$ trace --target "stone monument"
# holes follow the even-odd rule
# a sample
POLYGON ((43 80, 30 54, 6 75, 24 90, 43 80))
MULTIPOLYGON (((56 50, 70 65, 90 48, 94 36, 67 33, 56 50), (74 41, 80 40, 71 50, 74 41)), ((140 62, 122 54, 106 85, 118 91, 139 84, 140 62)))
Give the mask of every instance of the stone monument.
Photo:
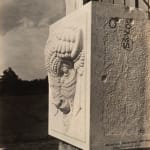
MULTIPOLYGON (((99 2, 89 2, 89 3, 50 26, 48 39, 45 50, 46 62, 46 67, 48 72, 49 84, 49 134, 67 143, 84 150, 119 150, 131 149, 135 150, 139 148, 143 149, 150 148, 150 91, 150 80, 150 22, 148 21, 144 12, 136 9, 132 9, 123 6, 107 4, 99 2)), ((73 149, 71 145, 69 149, 73 149)))

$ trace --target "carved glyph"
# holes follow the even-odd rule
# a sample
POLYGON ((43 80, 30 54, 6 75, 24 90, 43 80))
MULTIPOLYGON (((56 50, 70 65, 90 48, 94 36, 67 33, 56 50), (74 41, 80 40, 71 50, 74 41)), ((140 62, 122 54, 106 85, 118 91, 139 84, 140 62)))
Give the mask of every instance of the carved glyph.
MULTIPOLYGON (((147 112, 147 103, 149 103, 149 99, 146 95, 145 81, 148 75, 148 67, 146 66, 148 57, 149 47, 147 46, 150 38, 148 37, 149 31, 146 27, 146 22, 141 22, 137 20, 129 18, 109 18, 97 17, 97 24, 96 28, 97 32, 97 41, 96 45, 101 42, 100 46, 103 45, 104 61, 104 70, 102 74, 105 78, 102 78, 104 93, 104 98, 103 115, 103 120, 105 135, 109 136, 111 135, 115 136, 119 136, 122 138, 132 135, 136 136, 141 135, 147 135, 149 128, 147 125, 149 125, 148 117, 146 116, 147 112), (103 36, 98 36, 102 33, 104 33, 103 36)), ((100 48, 99 47, 95 54, 95 63, 100 65, 101 61, 100 48)), ((96 97, 101 97, 101 88, 97 88, 93 90, 96 91, 97 95, 96 97)), ((96 84, 99 79, 101 72, 97 68, 98 75, 94 79, 96 84)))
POLYGON ((49 40, 48 40, 46 48, 46 66, 47 70, 49 73, 49 78, 50 82, 49 82, 52 93, 52 100, 53 106, 54 104, 57 109, 57 113, 53 115, 57 115, 58 111, 60 111, 64 115, 68 114, 73 111, 74 105, 74 98, 76 90, 77 75, 78 75, 82 76, 83 72, 84 62, 84 53, 82 43, 83 45, 82 37, 82 33, 81 29, 74 27, 66 27, 66 28, 53 34, 49 40))

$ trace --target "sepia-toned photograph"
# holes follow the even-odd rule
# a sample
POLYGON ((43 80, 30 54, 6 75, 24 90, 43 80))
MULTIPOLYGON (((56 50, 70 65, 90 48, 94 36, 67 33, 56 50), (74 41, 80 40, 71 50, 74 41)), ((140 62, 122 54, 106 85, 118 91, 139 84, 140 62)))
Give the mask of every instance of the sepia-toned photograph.
POLYGON ((150 150, 150 0, 0 0, 0 150, 150 150))

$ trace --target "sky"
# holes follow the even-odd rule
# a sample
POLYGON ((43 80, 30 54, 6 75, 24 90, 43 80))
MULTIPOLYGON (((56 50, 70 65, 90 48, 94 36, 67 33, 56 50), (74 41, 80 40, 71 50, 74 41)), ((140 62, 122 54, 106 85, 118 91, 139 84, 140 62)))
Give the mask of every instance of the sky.
POLYGON ((65 5, 63 0, 0 0, 0 76, 3 71, 9 67, 11 67, 21 79, 25 80, 29 80, 43 78, 47 75, 44 64, 44 49, 46 41, 48 37, 48 31, 49 25, 61 18, 65 15, 65 5))

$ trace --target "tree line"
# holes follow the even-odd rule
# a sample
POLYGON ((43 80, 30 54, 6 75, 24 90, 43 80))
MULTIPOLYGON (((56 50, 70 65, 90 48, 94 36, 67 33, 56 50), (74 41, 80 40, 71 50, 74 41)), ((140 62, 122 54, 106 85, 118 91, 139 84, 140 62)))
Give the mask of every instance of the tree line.
POLYGON ((0 94, 1 96, 8 95, 19 95, 17 96, 26 95, 30 95, 47 94, 48 92, 48 79, 47 75, 44 79, 35 79, 30 81, 26 80, 23 80, 19 78, 19 77, 12 68, 9 67, 9 68, 3 71, 3 75, 0 76, 0 94))

